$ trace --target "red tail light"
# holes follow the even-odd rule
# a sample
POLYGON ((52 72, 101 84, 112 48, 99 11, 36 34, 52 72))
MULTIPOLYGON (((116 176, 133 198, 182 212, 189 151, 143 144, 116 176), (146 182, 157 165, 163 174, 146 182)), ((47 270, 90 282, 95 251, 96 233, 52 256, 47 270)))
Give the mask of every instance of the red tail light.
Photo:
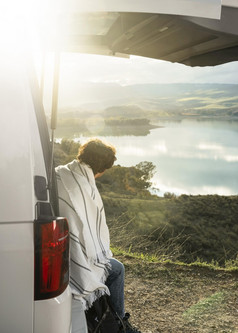
POLYGON ((60 295, 67 287, 69 280, 69 232, 67 220, 63 218, 52 218, 52 220, 36 220, 34 229, 35 237, 35 300, 48 299, 60 295))

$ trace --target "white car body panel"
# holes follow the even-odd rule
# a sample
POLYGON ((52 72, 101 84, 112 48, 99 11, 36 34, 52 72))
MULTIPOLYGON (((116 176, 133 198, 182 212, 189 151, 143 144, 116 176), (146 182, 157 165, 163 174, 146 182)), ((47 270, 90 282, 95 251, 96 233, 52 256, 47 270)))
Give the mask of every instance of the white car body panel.
POLYGON ((38 301, 35 302, 34 329, 34 333, 52 332, 71 332, 71 294, 70 287, 66 287, 68 288, 60 296, 48 300, 38 301))
POLYGON ((0 100, 0 121, 1 125, 0 138, 0 152, 1 156, 0 171, 0 182, 1 186, 0 197, 0 281, 0 333, 56 333, 69 333, 71 329, 71 295, 69 287, 58 297, 44 300, 34 301, 34 235, 35 205, 37 201, 34 191, 34 175, 46 177, 46 168, 40 138, 29 81, 24 62, 12 55, 8 57, 1 57, 0 66, 0 87, 1 91, 0 100))
MULTIPOLYGON (((0 221, 8 222, 9 221, 32 221, 34 218, 34 200, 32 191, 33 183, 33 177, 29 177, 33 172, 33 160, 31 142, 31 138, 37 129, 36 127, 30 131, 30 114, 33 110, 29 88, 26 83, 26 77, 24 71, 10 64, 7 64, 5 58, 5 63, 1 62, 1 77, 0 81, 1 97, 0 101, 1 119, 1 131, 0 150, 1 154, 0 175, 1 188, 0 197, 0 221)), ((42 158, 39 155, 39 160, 42 158)))
POLYGON ((0 300, 0 332, 5 333, 11 333, 15 332, 20 333, 24 333, 33 332, 34 282, 34 257, 33 234, 33 223, 21 223, 0 223, 0 265, 1 269, 0 300))

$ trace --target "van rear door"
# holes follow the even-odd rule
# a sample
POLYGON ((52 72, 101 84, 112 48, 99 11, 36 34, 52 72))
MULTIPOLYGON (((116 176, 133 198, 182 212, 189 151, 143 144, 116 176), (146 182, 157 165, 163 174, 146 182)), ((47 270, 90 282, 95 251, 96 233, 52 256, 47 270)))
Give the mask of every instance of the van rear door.
POLYGON ((34 183, 34 172, 45 175, 42 151, 37 133, 37 126, 34 117, 32 101, 26 74, 19 58, 18 62, 10 55, 2 56, 0 66, 1 66, 0 87, 1 91, 0 100, 1 119, 0 144, 1 161, 0 166, 0 181, 1 185, 0 198, 0 261, 1 273, 0 296, 0 332, 33 332, 34 292, 34 233, 33 224, 35 212, 34 183))
POLYGON ((0 332, 35 333, 46 332, 69 333, 71 329, 71 294, 68 285, 68 243, 67 222, 63 219, 55 218, 52 213, 48 189, 44 189, 46 196, 42 197, 37 193, 35 184, 36 176, 44 180, 47 185, 47 155, 49 151, 49 139, 42 108, 37 94, 37 84, 32 88, 24 58, 19 58, 14 53, 9 54, 2 52, 0 64, 0 93, 0 152, 1 156, 0 171, 0 268, 1 272, 0 295, 0 332), (43 120, 39 120, 40 113, 43 120))

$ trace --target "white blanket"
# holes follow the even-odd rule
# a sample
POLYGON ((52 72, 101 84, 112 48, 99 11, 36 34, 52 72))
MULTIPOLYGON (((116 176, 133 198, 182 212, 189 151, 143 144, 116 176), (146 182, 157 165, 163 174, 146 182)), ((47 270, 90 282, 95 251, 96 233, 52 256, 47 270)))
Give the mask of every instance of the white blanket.
POLYGON ((110 294, 108 289, 104 283, 108 275, 109 263, 111 256, 109 236, 109 232, 106 222, 104 208, 101 197, 97 189, 93 172, 91 168, 85 164, 76 160, 64 166, 60 166, 56 168, 57 181, 58 185, 60 214, 68 219, 70 234, 70 286, 75 298, 82 300, 85 309, 91 306, 95 299, 106 293, 110 294))

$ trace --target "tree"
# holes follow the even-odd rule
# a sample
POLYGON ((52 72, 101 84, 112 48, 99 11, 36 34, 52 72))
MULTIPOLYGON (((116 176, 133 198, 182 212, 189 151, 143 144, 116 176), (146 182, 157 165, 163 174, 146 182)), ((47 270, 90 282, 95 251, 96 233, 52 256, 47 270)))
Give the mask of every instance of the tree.
POLYGON ((106 185, 107 189, 110 187, 111 191, 116 192, 127 192, 132 194, 136 194, 141 191, 147 190, 151 185, 149 181, 152 176, 154 175, 154 171, 155 167, 151 162, 142 162, 138 164, 140 166, 124 167, 118 165, 106 171, 104 175, 97 180, 101 184, 101 188, 103 191, 103 185, 106 185))
POLYGON ((61 144, 60 146, 63 152, 69 155, 77 155, 80 145, 81 144, 72 140, 64 139, 62 139, 61 144))
POLYGON ((76 158, 80 145, 80 143, 75 142, 72 140, 63 139, 61 142, 62 143, 55 143, 54 148, 54 166, 63 165, 70 162, 74 159, 76 158))
MULTIPOLYGON (((145 161, 143 161, 141 162, 135 166, 138 170, 142 171, 142 178, 145 182, 149 182, 154 175, 156 171, 156 166, 151 162, 145 161)), ((151 186, 151 183, 150 184, 151 186)))

